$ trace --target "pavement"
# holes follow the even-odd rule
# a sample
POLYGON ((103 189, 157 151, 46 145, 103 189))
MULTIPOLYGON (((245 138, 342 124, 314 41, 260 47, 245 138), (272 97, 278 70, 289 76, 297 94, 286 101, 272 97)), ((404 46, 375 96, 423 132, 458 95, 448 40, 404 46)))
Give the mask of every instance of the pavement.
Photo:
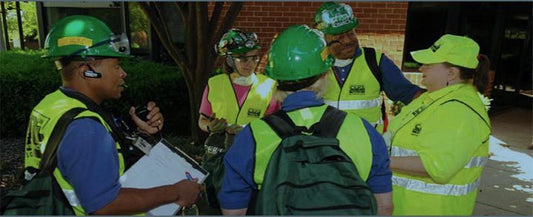
POLYGON ((491 122, 493 130, 490 142, 490 149, 491 155, 482 175, 480 187, 473 215, 480 216, 489 215, 493 216, 510 215, 516 215, 533 216, 533 150, 531 150, 533 141, 532 130, 532 109, 529 107, 518 106, 506 108, 490 115, 491 122))

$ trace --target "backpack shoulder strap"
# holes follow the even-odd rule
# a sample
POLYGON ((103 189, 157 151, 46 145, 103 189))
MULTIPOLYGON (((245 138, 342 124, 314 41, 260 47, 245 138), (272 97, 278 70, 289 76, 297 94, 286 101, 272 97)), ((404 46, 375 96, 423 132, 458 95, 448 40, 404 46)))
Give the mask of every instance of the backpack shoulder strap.
POLYGON ((276 133, 279 137, 283 139, 296 134, 296 128, 295 124, 290 118, 285 111, 281 110, 278 111, 270 115, 266 116, 262 118, 276 133))
POLYGON ((378 63, 376 57, 376 52, 374 48, 364 47, 363 47, 365 59, 372 73, 378 81, 380 85, 380 90, 383 90, 383 85, 382 74, 380 70, 379 69, 378 63))
POLYGON ((58 121, 55 126, 51 134, 49 139, 39 167, 41 170, 41 172, 46 172, 51 173, 57 164, 56 158, 57 156, 57 151, 59 144, 63 137, 65 131, 67 127, 77 115, 83 111, 88 110, 80 107, 76 107, 71 109, 63 114, 58 121))
POLYGON ((311 127, 311 130, 315 132, 315 134, 322 137, 331 138, 336 138, 339 130, 347 114, 345 111, 339 110, 329 105, 326 109, 319 122, 311 127))

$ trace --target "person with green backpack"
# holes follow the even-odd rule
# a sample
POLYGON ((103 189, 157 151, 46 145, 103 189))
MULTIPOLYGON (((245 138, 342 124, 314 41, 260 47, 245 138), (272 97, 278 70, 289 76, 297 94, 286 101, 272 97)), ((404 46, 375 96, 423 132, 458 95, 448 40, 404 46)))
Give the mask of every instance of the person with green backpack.
MULTIPOLYGON (((129 57, 129 41, 125 34, 115 36, 108 26, 100 20, 90 16, 75 15, 60 19, 51 29, 45 40, 46 57, 54 60, 62 80, 62 86, 57 90, 47 95, 34 108, 31 114, 27 133, 25 163, 27 180, 31 180, 39 171, 41 162, 56 154, 52 169, 54 181, 72 208, 75 215, 88 215, 92 214, 119 215, 141 214, 158 206, 174 202, 184 206, 193 205, 202 187, 194 181, 182 180, 174 184, 145 189, 123 188, 118 180, 127 167, 126 150, 122 132, 109 112, 100 105, 105 101, 119 99, 126 86, 124 78, 128 75, 121 67, 121 59, 129 57), (81 110, 65 124, 61 118, 75 109, 81 110), (57 152, 43 153, 49 145, 58 145, 57 152), (58 125, 63 125, 64 129, 59 131, 58 125), (56 143, 52 142, 52 137, 56 143)), ((154 102, 148 102, 146 106, 147 112, 145 117, 137 116, 135 107, 130 108, 129 113, 138 130, 150 134, 156 134, 162 129, 164 122, 163 116, 154 102)))
POLYGON ((258 120, 254 120, 240 132, 224 157, 225 173, 221 189, 218 195, 223 214, 228 215, 242 215, 247 214, 268 215, 388 215, 392 213, 392 203, 391 194, 392 188, 388 154, 382 137, 368 122, 355 115, 341 111, 325 104, 322 97, 326 80, 325 75, 334 60, 329 54, 321 32, 306 25, 296 25, 288 28, 279 34, 272 43, 266 68, 266 75, 278 81, 276 96, 282 103, 282 110, 258 120))
POLYGON ((384 97, 380 95, 383 91, 394 102, 400 101, 405 105, 425 91, 407 80, 401 71, 387 56, 373 48, 360 46, 355 30, 360 21, 354 16, 352 9, 349 5, 336 2, 325 2, 317 9, 314 19, 315 27, 324 33, 328 48, 335 61, 328 73, 326 91, 324 98, 326 103, 339 109, 359 115, 375 126, 380 133, 385 133, 388 119, 384 103, 384 97))

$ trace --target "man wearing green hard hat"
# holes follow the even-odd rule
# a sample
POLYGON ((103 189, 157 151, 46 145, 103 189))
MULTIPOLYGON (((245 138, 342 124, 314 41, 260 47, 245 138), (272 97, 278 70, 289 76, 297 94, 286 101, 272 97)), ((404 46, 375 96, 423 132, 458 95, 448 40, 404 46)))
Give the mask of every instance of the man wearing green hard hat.
POLYGON ((385 92, 389 99, 395 102, 399 101, 406 105, 424 91, 408 81, 397 66, 385 55, 372 48, 365 48, 360 46, 355 29, 359 25, 359 21, 354 15, 351 7, 346 4, 334 2, 325 2, 316 12, 314 20, 317 29, 323 32, 330 52, 335 59, 327 78, 327 88, 324 97, 326 103, 344 111, 355 113, 370 122, 381 132, 386 131, 387 120, 383 97, 380 92, 385 92))
MULTIPOLYGON (((46 57, 54 60, 61 76, 62 86, 54 92, 47 95, 34 108, 30 117, 26 143, 25 176, 28 181, 39 172, 41 161, 47 160, 48 153, 57 153, 57 165, 54 170, 53 176, 72 209, 70 214, 81 215, 97 214, 114 215, 140 214, 158 206, 173 202, 186 206, 193 204, 201 188, 196 182, 184 180, 174 184, 144 189, 123 188, 118 180, 130 164, 127 147, 131 147, 111 113, 104 109, 101 105, 104 100, 119 99, 126 85, 124 79, 128 74, 121 68, 121 58, 129 57, 129 43, 125 34, 115 36, 106 24, 95 17, 76 15, 60 19, 49 32, 45 41, 46 57), (47 149, 52 146, 59 145, 56 152, 47 149)), ((147 117, 137 116, 135 107, 130 108, 129 113, 138 130, 147 134, 154 134, 159 132, 163 126, 163 116, 154 102, 146 103, 147 117)))
POLYGON ((254 214, 259 215, 368 215, 372 214, 387 215, 392 214, 392 186, 388 155, 383 138, 368 122, 357 116, 326 105, 322 98, 324 92, 327 72, 333 62, 333 57, 330 56, 321 32, 306 25, 289 26, 275 38, 271 46, 265 71, 267 75, 278 82, 276 98, 283 103, 281 110, 264 118, 251 121, 236 137, 233 144, 224 157, 225 175, 218 195, 223 214, 232 215, 254 214), (298 153, 302 156, 312 156, 305 153, 312 153, 325 157, 319 168, 304 160, 286 164, 284 160, 290 159, 289 153, 298 153), (335 145, 330 144, 313 146, 313 142, 291 143, 296 146, 288 146, 292 138, 303 138, 303 134, 316 136, 322 139, 335 138, 335 145), (323 153, 329 153, 333 150, 344 153, 332 158, 322 156, 323 153), (339 163, 340 159, 345 159, 342 168, 330 166, 339 163), (276 183, 289 183, 282 187, 276 183), (342 184, 351 183, 351 188, 342 184), (353 204, 366 204, 361 207, 353 204), (354 189, 365 189, 358 192, 354 189))

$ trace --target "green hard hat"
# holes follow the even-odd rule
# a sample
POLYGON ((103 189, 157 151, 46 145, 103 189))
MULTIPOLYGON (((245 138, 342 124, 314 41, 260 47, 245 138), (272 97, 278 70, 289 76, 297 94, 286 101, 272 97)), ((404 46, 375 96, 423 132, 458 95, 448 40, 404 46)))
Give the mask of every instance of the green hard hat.
POLYGON ((223 35, 218 44, 215 45, 215 51, 221 56, 236 54, 243 54, 261 47, 257 45, 258 41, 257 35, 254 33, 249 33, 236 28, 232 28, 227 32, 223 35))
POLYGON ((66 17, 58 21, 52 28, 48 34, 44 43, 46 51, 45 57, 80 57, 85 58, 86 56, 107 57, 129 57, 129 42, 125 34, 118 35, 114 35, 108 26, 100 20, 90 16, 75 15, 66 17))
POLYGON ((330 68, 333 62, 333 58, 329 53, 322 33, 315 29, 310 28, 306 25, 297 25, 289 27, 278 35, 272 43, 268 56, 268 62, 264 70, 268 76, 279 81, 293 81, 308 78, 322 74, 330 68))
POLYGON ((314 21, 317 29, 329 35, 333 35, 342 33, 348 31, 357 27, 359 23, 358 18, 354 17, 352 9, 349 5, 341 3, 333 2, 325 2, 316 12, 314 21))

